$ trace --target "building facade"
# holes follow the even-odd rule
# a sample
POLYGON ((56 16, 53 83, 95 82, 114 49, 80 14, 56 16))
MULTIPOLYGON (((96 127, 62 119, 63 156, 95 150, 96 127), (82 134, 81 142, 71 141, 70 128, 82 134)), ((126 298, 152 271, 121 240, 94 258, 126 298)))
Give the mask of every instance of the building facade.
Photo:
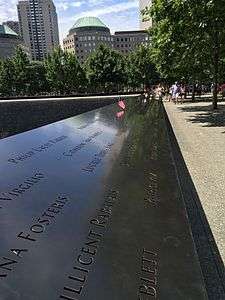
POLYGON ((147 12, 152 3, 152 0, 139 0, 140 16, 140 29, 142 30, 146 30, 152 26, 152 21, 150 17, 148 16, 147 12))
POLYGON ((65 51, 73 53, 77 55, 79 61, 84 62, 87 58, 91 52, 92 52, 101 44, 105 44, 113 48, 113 37, 111 36, 109 28, 102 22, 98 18, 92 17, 85 17, 87 18, 82 18, 78 20, 70 30, 68 35, 63 41, 63 46, 65 51))
POLYGON ((127 54, 135 49, 138 45, 148 43, 148 35, 146 31, 125 31, 117 32, 113 35, 111 35, 110 30, 102 21, 97 18, 93 17, 86 17, 78 20, 68 33, 67 37, 63 41, 64 52, 65 51, 78 55, 77 56, 78 59, 82 64, 88 57, 100 44, 104 44, 124 54, 127 54))
POLYGON ((6 25, 0 25, 0 59, 6 59, 12 57, 15 53, 17 47, 19 46, 29 55, 25 46, 22 39, 19 36, 19 35, 6 25))
POLYGON ((19 35, 20 35, 19 22, 17 21, 6 21, 8 22, 3 22, 3 25, 5 25, 9 27, 11 29, 16 33, 19 35))
POLYGON ((54 4, 52 0, 27 0, 25 1, 19 1, 17 8, 21 35, 26 45, 30 50, 31 55, 33 60, 42 60, 47 57, 48 54, 52 53, 55 47, 59 46, 59 38, 58 21, 56 9, 54 4))
POLYGON ((139 45, 143 44, 145 45, 149 43, 149 37, 146 31, 142 30, 143 31, 121 31, 115 32, 115 35, 113 36, 114 40, 114 47, 115 49, 123 54, 128 54, 136 49, 139 45))

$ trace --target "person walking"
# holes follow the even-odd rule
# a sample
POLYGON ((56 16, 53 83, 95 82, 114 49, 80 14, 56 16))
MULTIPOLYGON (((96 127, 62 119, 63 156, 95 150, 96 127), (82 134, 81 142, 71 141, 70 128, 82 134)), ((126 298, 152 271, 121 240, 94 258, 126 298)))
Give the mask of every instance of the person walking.
POLYGON ((185 98, 186 100, 186 93, 187 95, 186 88, 185 84, 182 84, 180 88, 180 89, 181 103, 185 98))
POLYGON ((175 104, 177 104, 179 96, 180 96, 180 87, 178 83, 179 82, 175 82, 175 84, 171 87, 172 95, 172 100, 173 100, 175 104))
POLYGON ((164 100, 163 99, 164 89, 162 85, 160 84, 159 84, 156 90, 156 93, 160 101, 164 100))

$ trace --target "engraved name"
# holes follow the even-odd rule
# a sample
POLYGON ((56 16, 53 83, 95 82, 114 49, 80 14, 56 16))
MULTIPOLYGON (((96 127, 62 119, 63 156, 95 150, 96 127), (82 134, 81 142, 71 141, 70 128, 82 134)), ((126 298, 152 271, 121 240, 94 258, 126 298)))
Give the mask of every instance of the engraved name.
POLYGON ((108 143, 104 148, 104 149, 99 152, 100 153, 95 154, 94 159, 84 168, 81 169, 86 172, 92 173, 95 169, 101 162, 103 159, 111 149, 111 148, 113 145, 113 143, 108 143))
POLYGON ((92 124, 94 123, 91 122, 87 123, 77 128, 80 130, 84 129, 88 127, 92 124))
POLYGON ((46 231, 48 227, 54 223, 57 217, 62 211, 65 205, 69 202, 69 198, 65 196, 58 196, 56 200, 43 212, 41 216, 34 221, 26 232, 20 232, 17 236, 17 238, 24 241, 24 248, 16 247, 9 249, 9 253, 8 256, 5 256, 0 259, 0 279, 6 278, 10 272, 14 270, 15 266, 16 265, 21 262, 24 257, 25 253, 29 252, 29 246, 37 241, 40 236, 46 231))
POLYGON ((156 161, 158 160, 158 145, 155 143, 154 142, 151 148, 150 159, 156 161))
POLYGON ((139 287, 138 294, 138 300, 145 300, 156 299, 157 297, 157 288, 158 262, 158 258, 157 254, 151 251, 145 249, 144 248, 142 252, 141 263, 141 274, 139 287))
POLYGON ((104 236, 105 230, 110 220, 112 214, 112 210, 118 199, 119 195, 117 191, 112 190, 106 195, 106 199, 103 205, 99 211, 96 217, 92 218, 89 222, 91 227, 86 239, 86 241, 81 249, 75 259, 76 263, 73 267, 73 272, 66 277, 68 282, 63 289, 63 293, 59 297, 60 299, 71 300, 76 300, 80 299, 80 297, 88 280, 89 273, 94 262, 102 240, 104 236))
POLYGON ((120 164, 122 166, 127 167, 131 167, 132 161, 133 157, 134 159, 136 149, 134 145, 132 144, 128 144, 127 143, 126 152, 120 164))
POLYGON ((14 164, 18 164, 23 161, 27 160, 34 156, 38 153, 43 152, 54 146, 56 144, 64 140, 69 137, 63 135, 63 136, 58 137, 54 139, 49 140, 48 142, 35 148, 33 148, 29 151, 25 153, 20 154, 16 156, 10 157, 8 160, 8 162, 14 164))
POLYGON ((150 157, 151 160, 157 161, 159 156, 158 138, 159 136, 158 131, 159 133, 159 121, 157 118, 153 124, 154 127, 153 132, 153 140, 151 148, 150 157))
POLYGON ((155 206, 159 203, 158 190, 158 178, 156 174, 150 172, 148 175, 148 185, 146 191, 145 201, 147 201, 149 203, 154 205, 155 206))
MULTIPOLYGON (((20 184, 16 186, 10 190, 9 191, 0 193, 0 203, 3 201, 10 201, 15 200, 32 188, 35 184, 36 185, 45 178, 45 175, 43 173, 39 172, 38 172, 33 175, 33 176, 26 179, 20 184)), ((2 208, 0 205, 0 209, 2 208)))
POLYGON ((64 156, 71 157, 76 153, 81 150, 89 143, 98 136, 102 134, 103 132, 104 131, 99 131, 97 132, 96 132, 83 141, 83 142, 69 150, 63 153, 64 156))

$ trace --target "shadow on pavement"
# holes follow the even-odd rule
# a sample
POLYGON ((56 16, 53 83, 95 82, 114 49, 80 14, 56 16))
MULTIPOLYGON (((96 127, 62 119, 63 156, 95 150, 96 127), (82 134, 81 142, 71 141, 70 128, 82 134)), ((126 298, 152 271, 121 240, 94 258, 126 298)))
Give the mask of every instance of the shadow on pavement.
POLYGON ((198 106, 194 105, 187 106, 183 107, 178 107, 178 111, 179 110, 183 112, 196 113, 196 114, 185 119, 193 123, 197 123, 204 124, 201 126, 206 127, 225 127, 225 105, 219 104, 217 110, 213 111, 211 105, 198 106))
MULTIPOLYGON (((165 111, 168 126, 168 130, 171 143, 172 151, 179 178, 182 193, 187 211, 192 232, 204 279, 209 299, 210 300, 225 300, 225 272, 224 265, 215 241, 205 214, 195 187, 183 157, 179 146, 170 123, 165 111)), ((194 107, 190 107, 190 109, 194 109, 194 107)))

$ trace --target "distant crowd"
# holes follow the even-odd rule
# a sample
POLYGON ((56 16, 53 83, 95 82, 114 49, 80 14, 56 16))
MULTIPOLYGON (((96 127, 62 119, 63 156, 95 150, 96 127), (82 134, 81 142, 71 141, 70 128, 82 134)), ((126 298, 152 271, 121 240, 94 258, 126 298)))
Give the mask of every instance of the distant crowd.
MULTIPOLYGON (((181 104, 185 98, 186 100, 188 96, 193 94, 198 97, 202 97, 201 96, 209 93, 213 93, 214 89, 214 85, 213 84, 209 85, 199 84, 198 83, 194 85, 188 85, 176 82, 174 84, 170 86, 171 85, 160 84, 151 88, 151 90, 146 89, 143 95, 144 98, 147 99, 154 98, 158 98, 159 100, 170 101, 174 102, 176 105, 179 101, 181 104)), ((217 92, 222 94, 223 99, 225 96, 225 83, 217 87, 217 92)))

